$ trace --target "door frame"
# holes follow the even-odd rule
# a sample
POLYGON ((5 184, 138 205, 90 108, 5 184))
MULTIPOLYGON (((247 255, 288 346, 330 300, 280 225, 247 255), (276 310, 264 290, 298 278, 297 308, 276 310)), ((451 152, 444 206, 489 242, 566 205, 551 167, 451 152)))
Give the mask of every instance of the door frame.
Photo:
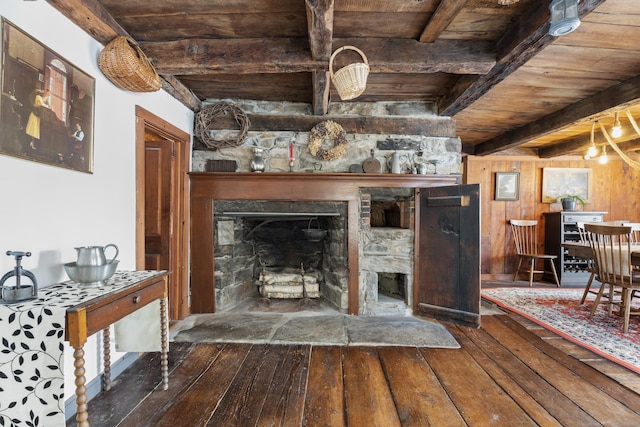
POLYGON ((169 140, 173 141, 175 149, 172 158, 172 169, 174 178, 171 184, 171 230, 172 236, 170 245, 171 261, 169 280, 170 294, 177 296, 173 300, 169 299, 169 317, 173 320, 183 319, 189 315, 189 282, 188 278, 189 254, 189 183, 188 176, 190 160, 190 135, 136 104, 136 256, 136 268, 140 270, 145 269, 145 156, 146 136, 148 132, 154 132, 169 140))

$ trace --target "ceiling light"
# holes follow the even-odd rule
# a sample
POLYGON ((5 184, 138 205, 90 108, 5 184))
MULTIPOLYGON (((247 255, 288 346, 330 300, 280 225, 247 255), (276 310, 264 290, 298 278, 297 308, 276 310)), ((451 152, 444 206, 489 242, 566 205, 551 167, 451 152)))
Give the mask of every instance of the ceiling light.
POLYGON ((614 123, 611 132, 611 136, 614 138, 618 138, 622 136, 622 128, 619 119, 619 114, 620 113, 616 112, 615 113, 614 123))
POLYGON ((575 30, 580 24, 580 20, 578 16, 578 4, 579 0, 553 0, 549 6, 550 14, 550 23, 549 34, 553 36, 560 36, 568 34, 575 30))
POLYGON ((603 146, 601 155, 598 159, 599 163, 604 165, 605 164, 608 162, 608 158, 606 152, 606 146, 603 146))

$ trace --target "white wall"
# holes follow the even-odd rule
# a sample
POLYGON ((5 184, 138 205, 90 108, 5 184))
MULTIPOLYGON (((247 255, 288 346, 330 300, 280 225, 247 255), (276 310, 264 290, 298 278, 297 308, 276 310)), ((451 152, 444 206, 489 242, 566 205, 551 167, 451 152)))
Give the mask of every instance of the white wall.
MULTIPOLYGON (((30 251, 33 255, 23 259, 23 267, 34 273, 41 287, 68 280, 62 264, 76 260, 75 247, 85 245, 104 245, 112 242, 119 246, 119 269, 135 269, 135 106, 139 105, 191 135, 194 113, 163 91, 147 94, 130 93, 117 88, 103 75, 97 65, 97 57, 103 46, 44 1, 2 0, 0 4, 0 14, 41 43, 96 79, 94 125, 94 160, 93 175, 46 165, 0 154, 0 275, 14 267, 14 259, 5 255, 8 250, 30 251)), ((87 380, 97 375, 98 363, 92 363, 92 357, 97 358, 96 351, 97 345, 90 342, 87 347, 87 380)), ((73 370, 65 367, 66 383, 73 385, 73 370)))

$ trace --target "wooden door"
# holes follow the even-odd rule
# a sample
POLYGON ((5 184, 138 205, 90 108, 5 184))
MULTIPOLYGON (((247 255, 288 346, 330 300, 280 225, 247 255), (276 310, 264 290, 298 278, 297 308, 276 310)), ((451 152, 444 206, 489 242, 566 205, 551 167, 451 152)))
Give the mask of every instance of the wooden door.
POLYGON ((476 326, 480 326, 480 226, 479 203, 479 184, 468 185, 423 188, 418 191, 416 219, 416 233, 418 240, 416 255, 415 307, 414 312, 439 318, 462 321, 476 326))
POLYGON ((145 231, 145 269, 156 270, 171 270, 171 187, 173 142, 166 140, 150 140, 145 143, 145 217, 144 223, 145 231))

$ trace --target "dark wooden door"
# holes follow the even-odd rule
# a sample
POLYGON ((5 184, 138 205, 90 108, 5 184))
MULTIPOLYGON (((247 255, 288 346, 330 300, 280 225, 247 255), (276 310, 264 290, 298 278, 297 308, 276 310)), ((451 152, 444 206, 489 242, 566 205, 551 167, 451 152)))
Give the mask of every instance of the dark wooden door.
POLYGON ((457 320, 480 326, 480 226, 479 203, 479 185, 467 185, 424 188, 419 190, 417 233, 418 237, 416 295, 416 312, 449 320, 457 320))
POLYGON ((173 142, 165 140, 149 140, 145 145, 145 268, 156 270, 171 270, 171 187, 172 165, 173 142))

